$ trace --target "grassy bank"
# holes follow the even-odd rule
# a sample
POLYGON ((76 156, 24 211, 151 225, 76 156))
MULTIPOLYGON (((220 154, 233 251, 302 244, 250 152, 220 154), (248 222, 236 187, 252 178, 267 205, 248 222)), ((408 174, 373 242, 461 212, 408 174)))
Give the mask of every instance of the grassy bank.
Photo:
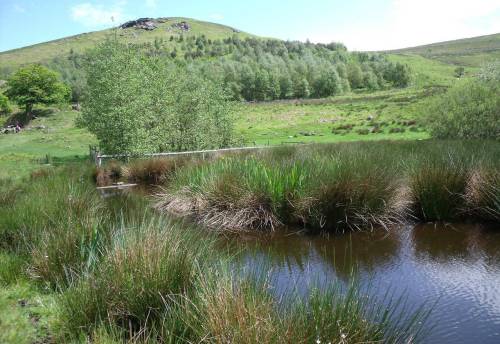
POLYGON ((260 274, 239 271, 232 257, 215 245, 217 238, 211 234, 170 220, 152 210, 144 197, 130 194, 115 198, 101 198, 95 189, 90 166, 75 165, 67 167, 45 169, 20 182, 3 180, 0 184, 0 281, 0 339, 5 343, 32 342, 160 343, 199 342, 221 343, 300 342, 362 342, 378 340, 395 343, 419 338, 425 314, 421 312, 405 314, 396 303, 389 307, 375 307, 376 301, 367 299, 354 282, 350 286, 323 291, 314 291, 307 297, 276 298, 272 291, 272 283, 260 274))
POLYGON ((388 226, 409 221, 500 221, 500 192, 499 176, 500 146, 498 142, 424 141, 420 142, 389 142, 369 143, 365 142, 278 148, 250 154, 225 157, 211 161, 193 164, 179 170, 167 185, 164 193, 159 197, 158 208, 176 214, 192 216, 205 225, 215 228, 234 229, 258 229, 271 230, 283 225, 304 227, 316 231, 340 231, 372 228, 376 226, 388 226))

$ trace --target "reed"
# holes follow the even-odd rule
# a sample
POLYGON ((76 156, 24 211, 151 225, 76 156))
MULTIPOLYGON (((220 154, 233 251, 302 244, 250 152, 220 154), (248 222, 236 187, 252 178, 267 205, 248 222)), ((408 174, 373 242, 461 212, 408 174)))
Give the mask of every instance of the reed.
POLYGON ((177 215, 192 216, 200 223, 212 228, 235 230, 273 230, 281 226, 302 226, 311 231, 343 232, 347 230, 371 229, 378 226, 387 227, 416 219, 420 221, 459 221, 472 214, 480 221, 496 220, 498 211, 498 163, 490 163, 499 159, 500 144, 496 142, 478 142, 430 141, 392 143, 386 142, 313 145, 296 148, 286 147, 242 155, 223 157, 199 166, 190 166, 179 170, 158 196, 157 208, 177 215))
POLYGON ((129 181, 147 184, 158 185, 162 184, 170 180, 175 172, 192 160, 190 158, 182 157, 175 158, 158 158, 143 160, 137 160, 128 165, 125 172, 125 176, 129 181))

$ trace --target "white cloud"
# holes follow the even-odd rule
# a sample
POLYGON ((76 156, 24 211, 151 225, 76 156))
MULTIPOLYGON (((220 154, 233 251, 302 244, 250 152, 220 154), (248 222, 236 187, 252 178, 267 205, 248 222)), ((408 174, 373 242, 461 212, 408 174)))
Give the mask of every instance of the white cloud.
POLYGON ((322 42, 336 40, 345 43, 350 49, 361 50, 380 50, 401 48, 492 33, 500 32, 500 0, 476 0, 472 1, 464 0, 393 0, 386 16, 365 23, 363 22, 353 24, 340 30, 333 30, 315 35, 311 35, 312 40, 322 42))
POLYGON ((83 3, 75 5, 71 9, 71 15, 72 19, 86 26, 91 27, 96 27, 108 25, 115 23, 121 23, 125 18, 123 11, 124 2, 118 2, 116 5, 110 8, 105 8, 100 5, 94 5, 90 3, 83 3))
POLYGON ((222 20, 224 19, 224 15, 219 13, 214 13, 210 15, 210 18, 213 20, 222 20))
POLYGON ((146 0, 145 2, 147 7, 155 9, 157 5, 157 0, 146 0))

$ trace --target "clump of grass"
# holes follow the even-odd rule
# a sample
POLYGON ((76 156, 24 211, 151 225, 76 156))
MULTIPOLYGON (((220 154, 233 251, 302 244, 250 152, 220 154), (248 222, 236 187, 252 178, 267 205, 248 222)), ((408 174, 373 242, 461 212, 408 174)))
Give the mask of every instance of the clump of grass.
POLYGON ((86 173, 87 168, 66 167, 53 172, 46 176, 33 179, 18 193, 13 202, 0 208, 0 238, 2 248, 8 251, 30 256, 29 270, 32 276, 44 283, 54 286, 65 283, 74 274, 84 269, 88 261, 96 253, 96 236, 104 238, 109 228, 104 225, 105 216, 103 210, 103 202, 92 186, 86 173))
POLYGON ((130 181, 142 183, 159 185, 171 179, 174 173, 188 162, 188 158, 159 158, 135 161, 126 167, 126 176, 130 181))
POLYGON ((118 182, 123 175, 123 170, 122 165, 115 161, 112 161, 103 167, 99 167, 95 168, 92 176, 94 181, 97 186, 107 186, 112 184, 118 182))
MULTIPOLYGON (((278 297, 273 295, 267 278, 252 273, 240 276, 238 280, 233 279, 234 271, 223 267, 200 276, 196 285, 196 291, 191 298, 178 298, 174 305, 167 310, 172 325, 172 315, 182 321, 175 328, 183 328, 180 340, 188 342, 198 342, 204 338, 216 343, 278 343, 287 342, 302 343, 327 342, 336 343, 384 341, 390 343, 413 341, 419 341, 420 331, 427 314, 421 310, 407 314, 398 302, 393 302, 384 308, 374 300, 364 296, 355 280, 345 288, 335 281, 332 287, 324 292, 314 288, 306 295, 300 296, 294 292, 278 297)), ((166 331, 162 339, 172 335, 172 331, 166 331)))
POLYGON ((318 230, 336 231, 355 230, 365 229, 380 226, 386 227, 393 224, 402 223, 407 215, 407 204, 398 200, 402 187, 390 166, 385 166, 373 161, 369 157, 353 155, 349 158, 342 156, 333 157, 322 162, 317 161, 314 177, 309 179, 309 183, 304 188, 303 194, 294 203, 296 214, 306 226, 318 230))
POLYGON ((209 260, 207 251, 212 241, 206 238, 206 232, 203 239, 193 232, 176 227, 161 218, 146 220, 117 232, 113 245, 97 269, 64 293, 60 301, 61 309, 61 328, 69 335, 79 333, 82 329, 89 334, 98 325, 106 322, 136 334, 146 327, 154 327, 158 322, 169 296, 178 294, 187 295, 192 290, 195 277, 195 269, 198 264, 202 265, 209 260))
POLYGON ((200 223, 212 228, 237 229, 273 229, 281 224, 272 209, 272 196, 263 185, 258 186, 252 183, 262 181, 255 176, 261 166, 256 159, 244 159, 242 164, 239 159, 231 158, 217 161, 210 165, 198 166, 187 170, 177 178, 176 182, 180 187, 175 194, 166 193, 159 196, 157 208, 182 215, 194 215, 200 223), (189 180, 190 187, 183 187, 182 182, 189 180))
POLYGON ((469 180, 465 194, 465 199, 468 212, 473 216, 491 221, 500 221, 500 172, 498 169, 490 168, 482 168, 472 173, 469 180))
POLYGON ((464 215, 465 203, 464 195, 469 177, 469 170, 464 161, 460 161, 450 156, 444 159, 440 158, 434 159, 432 157, 423 161, 410 173, 410 187, 413 198, 413 202, 414 212, 417 218, 424 221, 447 221, 460 219, 464 215))

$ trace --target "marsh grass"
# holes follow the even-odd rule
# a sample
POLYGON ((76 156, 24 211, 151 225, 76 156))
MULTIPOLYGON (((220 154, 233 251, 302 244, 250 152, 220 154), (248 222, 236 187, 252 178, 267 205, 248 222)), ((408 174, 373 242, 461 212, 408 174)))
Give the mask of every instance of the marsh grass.
POLYGON ((242 155, 222 157, 198 166, 188 166, 177 171, 158 197, 157 208, 179 215, 191 216, 204 225, 215 229, 244 230, 253 229, 273 230, 281 226, 302 226, 309 230, 339 232, 389 226, 415 220, 424 221, 460 221, 473 215, 479 221, 496 219, 499 211, 498 192, 498 155, 500 148, 498 142, 482 141, 460 142, 452 141, 405 142, 351 143, 324 145, 309 145, 301 147, 284 147, 242 155), (486 169, 491 172, 475 173, 486 169))
MULTIPOLYGON (((55 320, 50 322, 50 339, 55 342, 136 343, 223 342, 258 343, 263 342, 276 343, 284 341, 306 343, 320 339, 363 341, 397 338, 413 338, 417 331, 404 319, 398 322, 398 316, 385 318, 370 304, 358 290, 343 294, 342 289, 333 289, 329 292, 316 291, 306 298, 282 298, 273 293, 270 281, 258 276, 242 274, 232 256, 215 246, 215 236, 168 219, 152 210, 144 197, 129 195, 113 199, 102 199, 92 185, 91 167, 58 168, 26 181, 11 202, 0 209, 0 233, 2 241, 0 277, 2 284, 11 285, 22 279, 35 281, 33 288, 49 293, 54 300, 55 320)), ((290 188, 300 188, 304 179, 299 167, 280 185, 284 171, 269 163, 263 164, 256 157, 243 168, 231 160, 219 159, 212 164, 191 167, 192 173, 217 166, 227 170, 226 163, 239 172, 233 174, 243 177, 233 184, 249 192, 262 192, 270 200, 280 201, 290 188), (250 182, 257 174, 262 180, 250 182)), ((198 175, 200 188, 213 181, 206 172, 198 175)), ((9 190, 15 185, 5 182, 1 190, 9 190)), ((225 182, 220 188, 223 197, 227 192, 225 182)), ((214 169, 213 178, 217 179, 219 171, 214 169)), ((232 191, 236 200, 240 193, 232 191)))
POLYGON ((168 295, 175 294, 188 294, 192 287, 195 276, 195 264, 199 261, 209 261, 207 251, 210 246, 210 238, 202 240, 189 230, 181 231, 163 219, 157 218, 153 220, 145 220, 121 229, 115 233, 112 244, 98 268, 84 277, 64 294, 60 300, 63 328, 75 334, 82 329, 90 333, 97 324, 104 320, 135 333, 157 321, 161 310, 168 295))
POLYGON ((470 215, 478 218, 482 218, 487 220, 500 222, 500 172, 498 169, 488 168, 482 168, 472 173, 468 182, 467 189, 465 195, 465 201, 467 205, 467 209, 470 215))
POLYGON ((125 176, 129 181, 147 184, 159 185, 169 181, 175 172, 190 162, 194 163, 192 158, 180 156, 182 157, 158 158, 143 160, 137 160, 128 165, 125 171, 125 176))
POLYGON ((465 203, 464 196, 470 172, 467 167, 452 159, 445 161, 425 161, 410 174, 410 186, 413 197, 415 215, 420 219, 424 221, 446 221, 462 219, 464 215, 465 203))

